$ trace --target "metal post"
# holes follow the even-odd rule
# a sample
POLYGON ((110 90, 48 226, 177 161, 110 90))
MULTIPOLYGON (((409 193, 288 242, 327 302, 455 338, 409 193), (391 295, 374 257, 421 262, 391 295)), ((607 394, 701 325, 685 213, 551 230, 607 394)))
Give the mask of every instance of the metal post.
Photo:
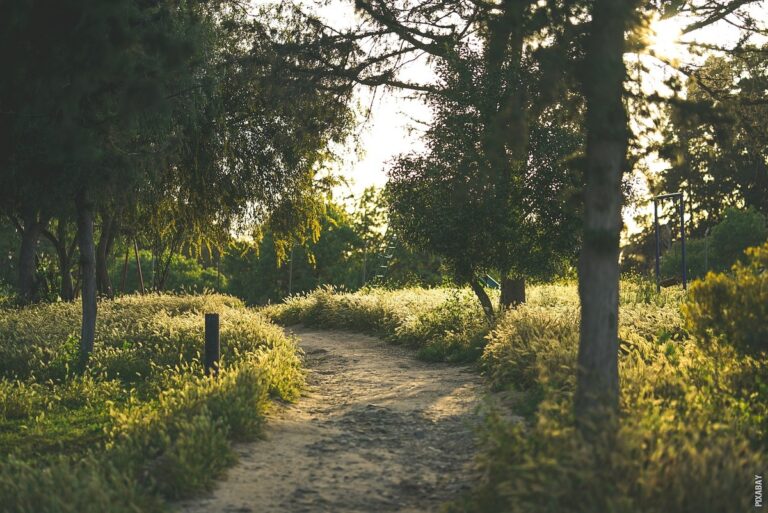
POLYGON ((216 375, 218 372, 220 356, 220 341, 219 318, 219 314, 215 313, 205 313, 205 334, 204 361, 205 371, 206 375, 216 375))
POLYGON ((654 215, 655 237, 655 273, 657 289, 657 292, 660 292, 660 239, 658 219, 658 207, 657 200, 658 199, 654 198, 654 215))
POLYGON ((686 248, 685 231, 685 219, 684 221, 685 210, 684 197, 681 191, 679 196, 680 224, 681 236, 682 256, 682 281, 683 289, 687 290, 686 248))

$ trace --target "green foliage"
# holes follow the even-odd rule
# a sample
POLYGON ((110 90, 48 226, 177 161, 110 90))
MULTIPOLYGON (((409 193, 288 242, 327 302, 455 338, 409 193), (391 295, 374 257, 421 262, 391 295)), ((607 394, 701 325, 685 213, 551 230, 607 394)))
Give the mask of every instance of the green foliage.
POLYGON ((78 462, 72 462, 69 458, 59 457, 44 465, 12 458, 0 464, 0 500, 8 512, 17 513, 102 513, 107 511, 117 513, 133 513, 140 511, 147 513, 159 512, 165 510, 155 498, 146 495, 137 481, 131 476, 126 475, 107 462, 89 455, 78 462))
POLYGON ((349 214, 340 206, 327 200, 323 206, 323 211, 319 218, 320 230, 317 238, 288 248, 282 261, 278 253, 273 232, 267 232, 256 250, 245 243, 236 243, 224 260, 223 270, 230 278, 229 292, 243 298, 248 304, 261 304, 282 299, 289 294, 289 285, 292 293, 306 292, 324 284, 354 289, 360 286, 361 275, 359 266, 361 242, 349 214))
POLYGON ((385 248, 384 233, 387 221, 382 191, 370 188, 364 192, 350 214, 343 206, 326 199, 319 217, 320 229, 316 239, 294 244, 283 250, 286 254, 281 261, 273 232, 268 230, 256 248, 245 242, 235 242, 222 261, 222 271, 228 278, 228 292, 241 298, 248 304, 261 304, 280 301, 290 294, 305 293, 324 285, 355 291, 366 284, 376 282, 376 275, 380 273, 385 254, 392 254, 384 281, 388 285, 439 284, 442 280, 439 261, 426 253, 415 253, 402 244, 396 243, 394 249, 385 248))
POLYGON ((572 372, 576 358, 576 349, 578 345, 578 331, 577 327, 578 311, 572 305, 542 306, 528 304, 520 306, 506 314, 488 336, 488 344, 483 355, 483 364, 492 387, 501 389, 513 383, 518 390, 527 391, 535 387, 551 387, 559 390, 564 388, 572 391, 575 385, 575 377, 572 372))
MULTIPOLYGON (((476 102, 485 101, 460 88, 475 89, 476 83, 461 83, 461 72, 447 72, 443 79, 458 90, 434 99, 436 118, 434 125, 427 133, 428 152, 401 156, 390 171, 388 187, 393 224, 410 244, 442 256, 453 268, 459 281, 465 282, 478 272, 499 271, 503 274, 549 279, 560 271, 563 263, 573 259, 578 238, 578 206, 571 198, 579 177, 572 158, 581 145, 579 132, 568 119, 564 109, 543 113, 520 138, 528 141, 523 154, 495 161, 485 146, 489 122, 476 102)), ((502 143, 497 150, 508 156, 513 152, 502 143)), ((481 66, 479 57, 471 66, 481 66)), ((469 72, 483 74, 473 68, 469 72)))
MULTIPOLYGON (((170 259, 167 276, 162 290, 173 292, 187 292, 222 291, 227 289, 228 279, 223 273, 217 273, 216 269, 211 267, 205 267, 197 260, 181 254, 173 254, 170 259)), ((140 286, 137 266, 134 253, 129 251, 125 284, 125 290, 122 290, 122 279, 125 262, 125 255, 112 261, 109 271, 110 279, 116 290, 125 293, 134 293, 140 291, 140 286)), ((155 280, 155 275, 163 272, 159 267, 165 265, 165 261, 155 261, 151 252, 147 250, 139 250, 139 257, 146 290, 151 289, 152 284, 155 280)))
POLYGON ((746 251, 749 263, 736 262, 731 273, 709 273, 704 279, 693 283, 689 292, 688 300, 683 308, 688 328, 706 348, 716 346, 718 341, 732 346, 744 353, 759 356, 768 352, 768 275, 765 270, 768 266, 768 243, 760 247, 751 248, 746 251))
POLYGON ((77 357, 77 340, 69 335, 78 328, 79 308, 70 303, 46 304, 6 312, 0 322, 0 436, 0 447, 7 456, 0 460, 0 496, 12 511, 154 511, 160 507, 159 499, 184 497, 211 486, 216 476, 235 459, 228 440, 248 440, 259 434, 270 396, 290 400, 296 397, 304 379, 295 342, 287 338, 282 331, 232 297, 220 295, 156 295, 128 296, 99 304, 102 315, 96 335, 97 346, 88 372, 76 375, 71 369, 77 357), (217 378, 204 377, 201 364, 203 312, 218 311, 221 316, 222 368, 217 378), (50 487, 43 496, 34 495, 44 486, 50 487))
POLYGON ((303 323, 307 325, 360 331, 379 335, 393 343, 405 345, 419 349, 419 356, 427 360, 448 361, 473 361, 478 357, 484 344, 483 338, 489 327, 480 308, 468 290, 441 288, 429 289, 417 288, 394 290, 366 288, 354 293, 335 292, 332 288, 324 287, 302 296, 289 297, 283 304, 266 307, 263 311, 269 317, 283 324, 303 323))
POLYGON ((768 229, 765 216, 753 208, 743 210, 727 209, 722 221, 712 228, 710 236, 713 254, 713 265, 712 270, 718 271, 727 269, 738 261, 745 261, 744 252, 747 248, 763 244, 768 238, 768 229))
MULTIPOLYGON (((744 250, 750 247, 762 244, 768 239, 768 229, 765 216, 752 208, 739 210, 734 208, 725 209, 724 218, 716 225, 712 227, 708 236, 704 238, 686 240, 686 254, 687 270, 689 279, 705 276, 708 271, 721 272, 730 269, 732 265, 738 261, 744 261, 744 250)), ((663 277, 680 275, 682 254, 679 242, 675 242, 669 250, 662 256, 660 269, 663 277)))
POLYGON ((544 308, 531 304, 509 311, 489 335, 482 363, 495 389, 505 391, 487 418, 481 439, 482 455, 480 461, 483 479, 471 494, 453 506, 452 511, 479 512, 615 511, 620 512, 694 512, 747 511, 752 496, 742 491, 756 470, 766 466, 765 439, 768 403, 757 395, 768 370, 764 364, 723 350, 716 357, 701 351, 682 328, 682 321, 676 301, 647 303, 624 283, 620 313, 620 368, 622 399, 620 427, 616 442, 600 441, 593 445, 581 439, 572 418, 572 401, 575 388, 578 341, 578 314, 573 301, 565 296, 544 308), (524 418, 511 418, 503 413, 509 409, 524 418))
MULTIPOLYGON (((709 259, 712 255, 711 241, 703 239, 686 239, 686 265, 687 279, 693 279, 705 275, 707 271, 706 268, 711 267, 713 262, 709 259)), ((681 242, 675 241, 667 251, 661 256, 659 268, 662 280, 674 277, 681 278, 682 258, 681 242)))
POLYGON ((685 84, 685 100, 670 107, 670 123, 663 127, 665 139, 659 155, 671 164, 662 174, 659 190, 664 191, 684 190, 688 201, 696 207, 690 211, 692 226, 699 237, 722 218, 727 209, 742 206, 751 207, 768 216, 768 168, 764 157, 768 148, 768 136, 764 121, 768 113, 768 106, 758 100, 764 93, 768 79, 764 58, 765 46, 746 45, 739 53, 710 55, 685 84))

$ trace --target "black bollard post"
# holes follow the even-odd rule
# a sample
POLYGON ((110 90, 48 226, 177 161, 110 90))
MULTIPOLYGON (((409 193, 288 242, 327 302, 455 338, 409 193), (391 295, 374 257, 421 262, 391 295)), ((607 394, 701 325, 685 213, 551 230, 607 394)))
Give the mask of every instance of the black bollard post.
POLYGON ((204 359, 205 371, 206 375, 216 375, 218 371, 220 355, 220 341, 219 318, 219 314, 215 313, 207 313, 205 316, 205 336, 204 359))

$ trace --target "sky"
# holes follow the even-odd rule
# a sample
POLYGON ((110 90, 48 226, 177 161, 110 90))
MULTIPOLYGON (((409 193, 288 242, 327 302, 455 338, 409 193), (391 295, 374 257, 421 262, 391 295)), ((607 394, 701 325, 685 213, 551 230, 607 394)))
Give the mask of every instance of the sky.
POLYGON ((389 162, 399 154, 420 150, 424 148, 420 135, 430 118, 430 109, 420 100, 398 91, 387 90, 380 88, 373 90, 366 88, 358 88, 359 103, 370 108, 370 114, 361 123, 358 129, 358 148, 345 148, 344 159, 336 169, 349 183, 349 187, 342 187, 338 192, 357 196, 368 186, 383 187, 386 182, 386 170, 389 162))
MULTIPOLYGON (((347 180, 348 186, 338 188, 336 192, 341 198, 350 194, 357 196, 368 186, 385 186, 388 163, 398 155, 423 148, 420 136, 431 117, 430 110, 423 102, 407 92, 380 87, 375 89, 358 85, 356 93, 360 111, 368 111, 366 116, 360 116, 357 145, 342 149, 343 160, 334 169, 347 180)), ((353 0, 330 0, 327 4, 314 10, 330 26, 340 30, 354 26, 357 19, 353 0)), ((401 76, 419 82, 429 82, 433 74, 430 67, 423 58, 407 64, 401 71, 401 76)), ((304 4, 310 6, 313 0, 307 0, 304 4)))

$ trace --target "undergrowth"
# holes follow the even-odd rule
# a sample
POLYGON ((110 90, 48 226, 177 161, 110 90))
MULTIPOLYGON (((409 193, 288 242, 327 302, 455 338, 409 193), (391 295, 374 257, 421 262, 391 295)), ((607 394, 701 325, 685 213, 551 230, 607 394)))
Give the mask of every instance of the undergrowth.
POLYGON ((100 302, 95 351, 87 373, 75 373, 80 310, 77 304, 57 303, 4 311, 0 323, 0 455, 0 502, 7 512, 90 512, 155 511, 165 509, 165 500, 184 497, 209 488, 220 472, 235 460, 229 440, 246 440, 258 436, 269 397, 293 400, 304 383, 295 341, 286 337, 283 331, 234 298, 220 295, 147 295, 100 302), (222 365, 218 377, 205 377, 201 364, 204 312, 218 312, 221 316, 222 365))
MULTIPOLYGON (((469 291, 448 289, 366 290, 355 293, 336 293, 325 288, 267 309, 266 313, 280 323, 351 329, 378 334, 393 342, 415 346, 424 358, 459 361, 477 360, 493 391, 480 435, 480 479, 463 499, 449 506, 450 511, 481 513, 505 512, 664 513, 747 511, 751 505, 754 474, 762 474, 768 463, 765 450, 768 413, 766 360, 737 351, 727 340, 708 338, 705 343, 689 333, 680 311, 686 299, 681 291, 669 289, 657 293, 653 284, 637 279, 622 281, 620 316, 621 417, 616 443, 586 443, 575 427, 572 411, 579 337, 579 309, 575 283, 529 287, 528 303, 505 313, 490 327, 469 291)), ((764 326, 756 320, 757 331, 764 326)))
POLYGON ((307 294, 288 298, 282 304, 265 307, 262 312, 276 322, 286 325, 301 324, 318 327, 351 330, 377 335, 390 342, 414 348, 422 359, 433 361, 468 362, 477 360, 482 352, 485 336, 490 328, 477 302, 468 290, 444 288, 425 289, 413 288, 394 290, 367 288, 353 293, 337 292, 325 286, 307 294))

